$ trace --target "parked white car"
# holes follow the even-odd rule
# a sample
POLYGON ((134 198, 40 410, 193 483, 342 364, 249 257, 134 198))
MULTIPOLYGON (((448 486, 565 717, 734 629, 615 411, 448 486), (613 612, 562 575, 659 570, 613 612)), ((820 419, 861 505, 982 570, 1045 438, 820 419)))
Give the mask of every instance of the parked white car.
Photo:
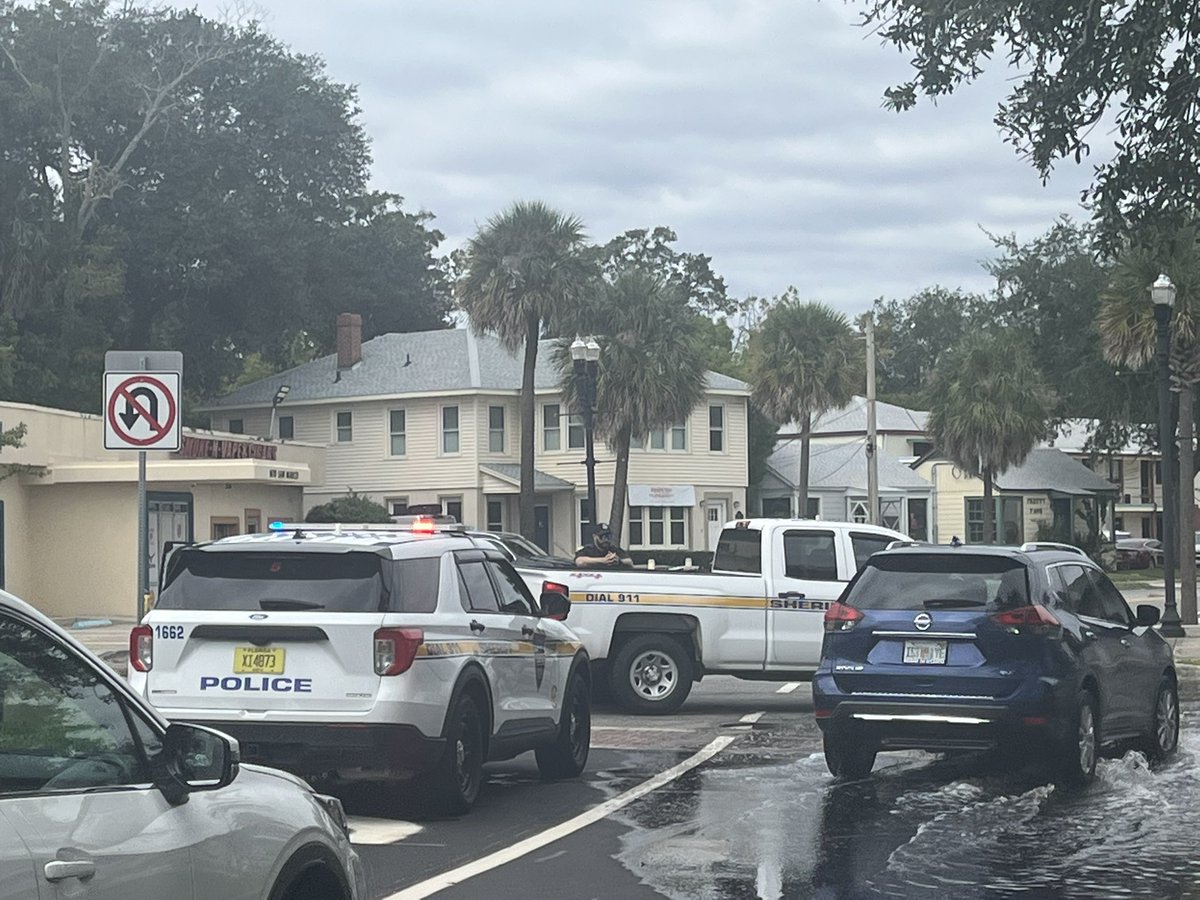
POLYGON ((697 574, 599 567, 582 570, 520 570, 534 591, 559 591, 572 598, 572 628, 579 636, 599 673, 606 671, 614 699, 624 709, 633 713, 662 714, 673 712, 684 702, 694 683, 706 674, 727 674, 750 680, 809 679, 818 667, 822 645, 824 612, 872 553, 909 538, 899 532, 866 524, 812 520, 744 519, 727 524, 720 534, 711 572, 697 574))
POLYGON ((166 723, 113 672, 47 618, 11 595, 0 591, 0 900, 67 897, 93 900, 208 897, 253 900, 355 900, 366 895, 363 868, 349 841, 349 830, 339 800, 314 793, 306 784, 283 772, 239 763, 238 742, 216 731, 192 725, 166 723))

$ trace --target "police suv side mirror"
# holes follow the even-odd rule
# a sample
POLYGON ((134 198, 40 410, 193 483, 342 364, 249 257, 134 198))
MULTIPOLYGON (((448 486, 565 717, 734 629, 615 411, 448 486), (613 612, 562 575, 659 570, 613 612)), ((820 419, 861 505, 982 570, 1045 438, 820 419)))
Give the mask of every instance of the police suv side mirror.
POLYGON ((220 789, 230 784, 238 774, 240 762, 239 745, 235 739, 219 731, 202 726, 178 723, 171 723, 164 734, 161 751, 154 761, 154 776, 156 785, 170 803, 177 805, 187 802, 188 793, 220 789))
POLYGON ((568 617, 571 605, 570 599, 562 593, 555 591, 545 591, 540 596, 540 605, 544 617, 559 621, 565 621, 568 617))

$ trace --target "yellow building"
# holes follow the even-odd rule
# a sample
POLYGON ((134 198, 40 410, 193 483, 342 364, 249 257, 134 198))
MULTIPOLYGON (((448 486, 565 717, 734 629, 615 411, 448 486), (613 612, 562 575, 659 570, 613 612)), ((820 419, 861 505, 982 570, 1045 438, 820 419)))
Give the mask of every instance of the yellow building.
MULTIPOLYGON (((105 451, 103 421, 99 416, 3 401, 0 405, 0 430, 24 424, 27 429, 22 448, 4 447, 0 457, 0 503, 0 585, 56 618, 96 617, 133 619, 138 609, 138 468, 136 451, 105 451)), ((156 587, 162 547, 168 541, 200 540, 263 529, 271 519, 298 519, 304 510, 303 489, 324 479, 324 448, 292 442, 269 442, 226 433, 184 429, 180 451, 147 453, 147 584, 156 587)))

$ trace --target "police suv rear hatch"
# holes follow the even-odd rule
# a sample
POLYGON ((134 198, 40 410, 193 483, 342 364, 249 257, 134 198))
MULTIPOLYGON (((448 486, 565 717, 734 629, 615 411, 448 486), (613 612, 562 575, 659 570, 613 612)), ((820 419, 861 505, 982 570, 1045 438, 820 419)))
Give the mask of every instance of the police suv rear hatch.
POLYGON ((171 559, 171 568, 158 602, 146 621, 153 638, 152 664, 147 674, 147 698, 162 709, 238 711, 251 714, 273 711, 354 713, 371 710, 380 685, 373 655, 373 637, 399 594, 430 590, 435 598, 438 584, 437 559, 396 560, 373 550, 355 550, 340 546, 273 547, 244 545, 222 548, 212 546, 179 550, 171 559))

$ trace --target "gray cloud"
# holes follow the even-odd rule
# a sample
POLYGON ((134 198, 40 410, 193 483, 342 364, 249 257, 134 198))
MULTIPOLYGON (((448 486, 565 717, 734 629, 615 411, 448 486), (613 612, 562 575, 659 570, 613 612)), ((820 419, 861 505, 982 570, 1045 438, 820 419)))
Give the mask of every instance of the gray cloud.
MULTIPOLYGON (((629 228, 666 224, 678 231, 683 248, 708 254, 735 294, 778 294, 790 284, 853 314, 878 296, 903 296, 935 283, 983 290, 990 283, 978 264, 993 253, 985 230, 1033 238, 1063 212, 1084 215, 1077 202, 1092 167, 1064 164, 1047 187, 997 134, 991 118, 1008 85, 1001 70, 941 101, 899 116, 881 108, 882 90, 907 76, 905 59, 853 25, 855 8, 834 2, 683 0, 596 3, 512 0, 508 3, 258 0, 267 28, 295 50, 324 57, 331 77, 359 85, 365 127, 373 139, 374 185, 404 195, 407 207, 429 209, 448 238, 446 249, 461 244, 481 223, 516 199, 542 199, 584 220, 593 239, 602 240, 629 228)), ((200 10, 215 15, 224 0, 202 0, 200 10)))

